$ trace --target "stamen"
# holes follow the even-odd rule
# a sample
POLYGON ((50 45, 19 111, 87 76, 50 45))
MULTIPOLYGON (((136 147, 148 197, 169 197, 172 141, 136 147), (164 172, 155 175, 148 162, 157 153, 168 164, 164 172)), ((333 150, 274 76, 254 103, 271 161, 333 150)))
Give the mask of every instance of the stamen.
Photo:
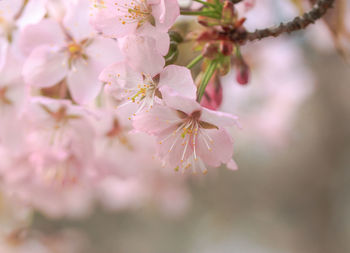
POLYGON ((120 14, 118 18, 119 21, 124 25, 126 24, 137 23, 138 28, 139 27, 144 23, 151 20, 152 16, 151 15, 152 11, 151 7, 147 4, 146 0, 131 0, 130 3, 125 3, 122 5, 117 2, 116 1, 114 5, 117 7, 117 10, 120 14))

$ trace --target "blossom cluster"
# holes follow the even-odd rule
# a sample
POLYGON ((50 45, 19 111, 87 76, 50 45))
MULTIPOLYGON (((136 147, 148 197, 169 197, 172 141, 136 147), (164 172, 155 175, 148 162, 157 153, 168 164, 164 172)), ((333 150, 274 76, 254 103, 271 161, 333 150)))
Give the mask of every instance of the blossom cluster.
POLYGON ((198 98, 200 93, 189 68, 171 64, 166 59, 171 49, 170 30, 180 14, 180 7, 176 0, 1 0, 0 5, 0 161, 1 191, 51 216, 69 215, 76 216, 86 212, 94 199, 102 199, 103 204, 115 208, 131 205, 136 198, 147 198, 155 192, 167 199, 170 193, 172 199, 180 194, 185 195, 181 187, 182 179, 172 176, 173 171, 186 171, 207 173, 208 169, 224 165, 233 170, 238 168, 233 159, 233 141, 228 129, 238 125, 236 116, 218 111, 219 107, 198 98))

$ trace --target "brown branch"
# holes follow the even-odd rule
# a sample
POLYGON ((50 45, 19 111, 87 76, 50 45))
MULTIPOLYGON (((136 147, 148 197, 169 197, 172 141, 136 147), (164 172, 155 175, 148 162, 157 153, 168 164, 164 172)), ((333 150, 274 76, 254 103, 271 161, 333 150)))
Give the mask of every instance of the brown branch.
POLYGON ((236 42, 243 43, 249 41, 260 40, 267 37, 276 37, 284 33, 289 33, 306 28, 308 25, 312 24, 317 20, 321 18, 333 4, 336 0, 317 0, 310 11, 302 15, 295 18, 291 21, 286 23, 281 23, 278 27, 274 27, 263 29, 259 29, 252 32, 232 31, 230 35, 230 40, 236 42))

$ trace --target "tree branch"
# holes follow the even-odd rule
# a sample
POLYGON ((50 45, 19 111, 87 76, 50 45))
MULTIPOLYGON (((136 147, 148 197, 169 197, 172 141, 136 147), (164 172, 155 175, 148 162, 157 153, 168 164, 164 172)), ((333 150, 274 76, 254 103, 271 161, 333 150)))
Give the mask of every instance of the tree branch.
POLYGON ((252 32, 232 31, 229 35, 231 41, 242 43, 249 41, 260 40, 267 37, 276 37, 284 33, 289 33, 306 28, 308 25, 312 24, 317 20, 321 18, 333 4, 335 0, 317 0, 310 11, 302 15, 295 18, 291 21, 286 23, 281 23, 278 27, 274 27, 263 29, 259 29, 252 32))

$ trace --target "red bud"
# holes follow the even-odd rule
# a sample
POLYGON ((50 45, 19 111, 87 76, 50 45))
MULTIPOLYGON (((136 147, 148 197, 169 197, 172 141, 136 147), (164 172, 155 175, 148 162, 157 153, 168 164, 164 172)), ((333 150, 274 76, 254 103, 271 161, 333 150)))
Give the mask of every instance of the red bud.
POLYGON ((250 70, 248 65, 242 60, 240 64, 236 65, 236 78, 237 82, 241 85, 245 85, 248 84, 250 77, 250 70))

